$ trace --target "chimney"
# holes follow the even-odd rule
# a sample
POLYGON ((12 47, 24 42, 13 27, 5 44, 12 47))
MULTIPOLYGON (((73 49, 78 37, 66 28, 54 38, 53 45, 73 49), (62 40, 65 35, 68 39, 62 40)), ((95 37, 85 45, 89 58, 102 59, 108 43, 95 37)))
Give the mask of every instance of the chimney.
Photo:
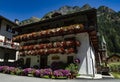
POLYGON ((19 24, 19 20, 17 19, 16 19, 13 21, 17 24, 19 24))

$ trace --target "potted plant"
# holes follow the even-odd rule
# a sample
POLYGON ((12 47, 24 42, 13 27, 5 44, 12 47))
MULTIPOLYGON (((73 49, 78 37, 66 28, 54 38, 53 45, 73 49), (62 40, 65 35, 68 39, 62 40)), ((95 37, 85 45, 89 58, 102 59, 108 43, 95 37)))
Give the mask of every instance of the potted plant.
POLYGON ((71 79, 77 78, 76 77, 78 73, 78 66, 76 64, 72 63, 67 67, 66 66, 66 70, 69 70, 71 74, 69 77, 71 79))

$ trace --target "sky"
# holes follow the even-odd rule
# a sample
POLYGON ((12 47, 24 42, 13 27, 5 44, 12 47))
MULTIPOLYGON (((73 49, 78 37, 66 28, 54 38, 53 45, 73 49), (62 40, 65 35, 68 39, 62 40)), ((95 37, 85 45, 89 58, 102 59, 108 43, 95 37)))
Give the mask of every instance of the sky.
POLYGON ((41 18, 47 13, 50 11, 59 9, 61 7, 66 5, 71 6, 77 6, 81 7, 85 4, 89 4, 92 7, 98 8, 99 6, 103 5, 108 7, 116 11, 116 12, 120 11, 120 0, 0 0, 0 15, 1 15, 13 21, 15 20, 13 19, 17 19, 21 21, 29 18, 33 16, 40 18, 41 18))

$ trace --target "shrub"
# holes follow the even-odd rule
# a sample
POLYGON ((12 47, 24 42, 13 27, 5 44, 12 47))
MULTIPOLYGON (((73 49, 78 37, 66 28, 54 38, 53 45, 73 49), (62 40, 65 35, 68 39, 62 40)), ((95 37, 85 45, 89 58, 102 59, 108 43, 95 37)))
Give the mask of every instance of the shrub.
POLYGON ((70 71, 68 70, 60 70, 63 74, 63 76, 69 77, 67 76, 71 75, 70 71))
POLYGON ((0 66, 0 72, 3 72, 3 66, 0 66))
POLYGON ((52 69, 50 68, 46 68, 48 69, 44 69, 44 75, 49 75, 47 76, 52 75, 52 69))
POLYGON ((23 75, 27 76, 29 74, 33 74, 35 69, 29 68, 27 68, 23 70, 23 75))
POLYGON ((23 74, 23 70, 18 68, 15 69, 15 74, 18 75, 22 75, 23 74))
POLYGON ((67 68, 66 66, 66 70, 69 70, 71 72, 77 72, 78 68, 79 67, 75 64, 71 63, 70 66, 69 64, 67 68))
POLYGON ((51 64, 51 68, 54 70, 61 69, 65 69, 66 65, 67 64, 60 61, 58 62, 54 62, 51 64))
POLYGON ((55 70, 54 73, 53 73, 56 78, 64 75, 63 74, 60 70, 55 70))
POLYGON ((66 66, 66 70, 69 70, 71 74, 71 75, 70 79, 71 78, 75 77, 74 78, 77 76, 78 72, 78 66, 75 64, 71 63, 70 66, 69 64, 67 68, 66 66))
POLYGON ((9 67, 9 70, 8 70, 10 74, 15 74, 15 67, 9 67))
POLYGON ((110 71, 115 72, 120 72, 120 63, 110 63, 109 65, 110 71))
POLYGON ((34 72, 34 76, 37 77, 41 76, 40 75, 40 70, 35 70, 34 72))
POLYGON ((71 75, 71 71, 74 70, 73 68, 75 68, 75 65, 74 67, 72 63, 68 68, 69 68, 69 70, 65 69, 67 70, 62 69, 54 70, 54 71, 50 68, 42 69, 38 69, 28 68, 22 69, 13 67, 5 66, 0 66, 0 72, 12 74, 21 75, 28 76, 43 77, 51 78, 52 77, 59 78, 63 77, 61 78, 66 78, 70 76, 71 75), (72 65, 73 67, 72 69, 72 65))
POLYGON ((40 69, 39 71, 40 73, 40 77, 43 77, 44 75, 44 69, 40 69))
POLYGON ((55 70, 53 73, 53 74, 56 78, 61 77, 67 77, 72 74, 70 72, 69 70, 58 69, 60 70, 55 70))
POLYGON ((7 73, 8 75, 9 71, 9 66, 3 66, 3 73, 7 73))

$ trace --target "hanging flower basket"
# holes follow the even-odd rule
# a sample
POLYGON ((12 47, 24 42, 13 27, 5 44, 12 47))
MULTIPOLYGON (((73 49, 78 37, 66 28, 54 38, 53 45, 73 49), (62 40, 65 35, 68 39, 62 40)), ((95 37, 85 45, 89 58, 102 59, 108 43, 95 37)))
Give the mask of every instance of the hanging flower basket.
POLYGON ((65 49, 65 53, 68 54, 70 54, 75 52, 74 48, 68 48, 70 49, 65 49))
POLYGON ((52 52, 52 49, 49 49, 47 53, 50 54, 52 54, 53 50, 52 52))
POLYGON ((44 37, 46 36, 46 31, 41 31, 41 36, 44 37))
POLYGON ((35 38, 37 38, 37 34, 34 32, 33 34, 32 32, 32 37, 35 38))
POLYGON ((62 35, 60 34, 64 31, 63 30, 62 28, 57 28, 56 31, 57 32, 54 34, 58 35, 62 35))
POLYGON ((52 48, 53 46, 53 44, 51 43, 49 43, 45 46, 48 48, 52 48))
POLYGON ((74 42, 72 41, 66 41, 66 45, 67 47, 74 46, 74 42))
POLYGON ((53 44, 54 47, 57 47, 57 43, 55 41, 53 44))
POLYGON ((65 49, 64 51, 64 48, 59 48, 58 51, 60 53, 64 53, 65 49))
POLYGON ((69 26, 67 29, 67 33, 70 34, 74 33, 74 27, 73 26, 69 26))
POLYGON ((65 47, 66 44, 63 40, 61 43, 61 47, 65 47))
POLYGON ((79 33, 80 31, 84 29, 84 28, 83 24, 79 24, 74 26, 75 30, 75 33, 79 33))
POLYGON ((44 47, 44 44, 40 44, 39 47, 41 49, 45 48, 44 47))
POLYGON ((56 47, 61 47, 61 42, 56 42, 56 47))
POLYGON ((42 31, 38 32, 36 32, 28 34, 21 35, 17 36, 14 38, 13 37, 13 41, 21 41, 25 40, 23 41, 33 39, 38 39, 40 36, 40 38, 45 37, 55 36, 58 35, 56 36, 61 35, 72 34, 82 32, 80 31, 84 29, 84 25, 82 24, 75 24, 77 25, 72 25, 64 27, 56 28, 42 31))
POLYGON ((25 34, 20 38, 25 41, 27 39, 27 35, 25 34))

